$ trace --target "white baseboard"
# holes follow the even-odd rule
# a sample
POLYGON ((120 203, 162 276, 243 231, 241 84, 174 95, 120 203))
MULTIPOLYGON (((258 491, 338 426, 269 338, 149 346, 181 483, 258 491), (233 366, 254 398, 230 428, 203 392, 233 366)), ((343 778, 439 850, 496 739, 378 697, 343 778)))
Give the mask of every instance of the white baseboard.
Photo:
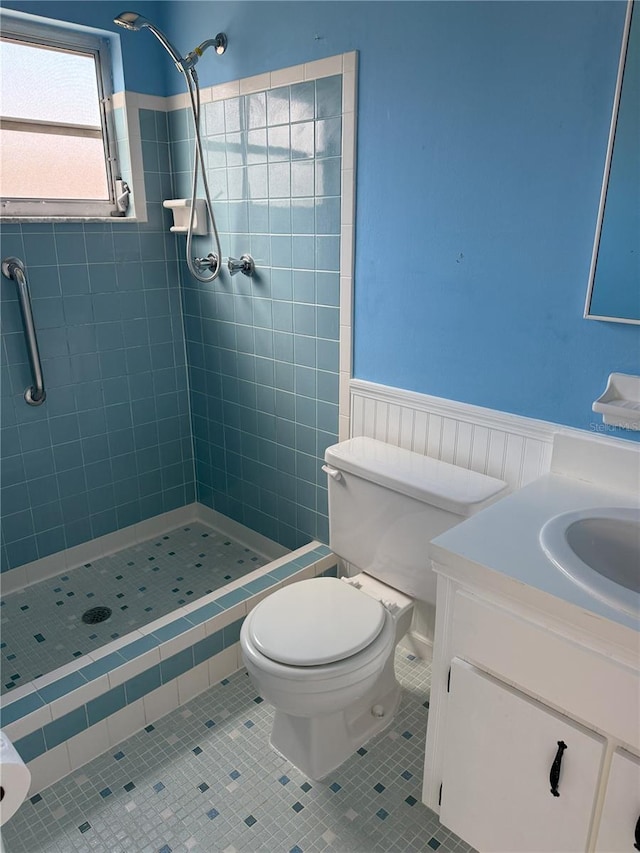
POLYGON ((2 573, 1 582, 3 595, 9 594, 126 548, 137 544, 172 529, 194 521, 200 521, 215 528, 269 559, 275 559, 285 555, 289 550, 217 512, 199 503, 192 503, 129 526, 65 550, 2 573))
POLYGON ((427 662, 431 661, 433 657, 433 641, 425 636, 412 629, 403 637, 399 644, 401 648, 421 659, 427 662))
POLYGON ((289 553, 289 549, 252 530, 238 522, 200 503, 195 503, 196 514, 195 518, 204 523, 229 536, 262 556, 271 560, 279 558, 289 553))

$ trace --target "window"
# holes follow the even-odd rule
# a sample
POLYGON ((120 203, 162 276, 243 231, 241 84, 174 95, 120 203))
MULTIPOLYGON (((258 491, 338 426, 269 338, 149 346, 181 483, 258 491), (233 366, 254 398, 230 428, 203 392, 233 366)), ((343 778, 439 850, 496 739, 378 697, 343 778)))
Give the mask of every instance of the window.
POLYGON ((115 194, 117 171, 114 136, 111 130, 111 114, 107 107, 111 91, 108 43, 90 34, 3 16, 0 41, 1 107, 0 142, 0 211, 4 217, 98 217, 114 215, 116 211, 115 194))

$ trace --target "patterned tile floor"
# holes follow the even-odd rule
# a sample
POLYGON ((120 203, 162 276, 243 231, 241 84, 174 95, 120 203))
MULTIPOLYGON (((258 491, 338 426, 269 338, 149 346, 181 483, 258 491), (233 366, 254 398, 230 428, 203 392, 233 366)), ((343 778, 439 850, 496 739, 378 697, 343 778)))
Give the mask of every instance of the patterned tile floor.
POLYGON ((185 526, 80 567, 5 597, 0 604, 2 694, 48 672, 168 613, 187 602, 194 600, 267 563, 267 559, 198 521, 185 526), (86 609, 106 605, 113 613, 106 621, 97 624, 85 624, 81 618, 86 609))
POLYGON ((473 853, 471 848, 439 824, 436 815, 420 803, 420 795, 427 712, 429 667, 399 648, 395 666, 404 690, 402 705, 390 729, 377 736, 323 782, 311 782, 267 746, 273 715, 271 707, 258 696, 245 672, 240 671, 25 803, 4 828, 3 839, 7 853, 156 853, 258 853, 318 853, 323 850, 344 853, 432 853, 473 853))

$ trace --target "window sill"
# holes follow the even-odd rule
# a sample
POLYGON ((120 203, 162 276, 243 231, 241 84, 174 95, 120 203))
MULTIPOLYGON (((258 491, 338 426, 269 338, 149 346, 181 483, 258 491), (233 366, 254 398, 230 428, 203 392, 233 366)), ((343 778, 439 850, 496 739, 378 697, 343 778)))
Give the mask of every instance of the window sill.
POLYGON ((40 216, 0 215, 0 228, 3 223, 19 223, 23 224, 38 223, 88 223, 92 222, 113 223, 139 223, 145 221, 134 217, 123 217, 75 216, 40 216))

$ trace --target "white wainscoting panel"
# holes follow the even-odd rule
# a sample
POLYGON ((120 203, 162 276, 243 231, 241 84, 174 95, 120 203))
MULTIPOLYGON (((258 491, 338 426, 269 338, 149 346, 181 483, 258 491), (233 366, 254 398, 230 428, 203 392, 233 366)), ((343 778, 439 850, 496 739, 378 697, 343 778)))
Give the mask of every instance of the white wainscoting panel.
POLYGON ((553 435, 565 429, 557 425, 471 405, 354 379, 350 382, 351 404, 351 435, 370 437, 504 480, 515 490, 550 471, 553 435))

